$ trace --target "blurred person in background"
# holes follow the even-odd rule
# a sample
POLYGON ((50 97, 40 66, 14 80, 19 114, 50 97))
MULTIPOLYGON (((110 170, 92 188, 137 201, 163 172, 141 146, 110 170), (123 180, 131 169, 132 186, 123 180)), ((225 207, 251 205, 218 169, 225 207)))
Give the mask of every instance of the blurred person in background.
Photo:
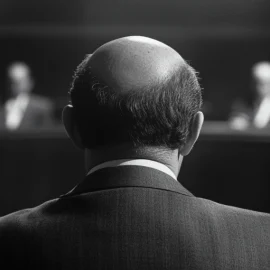
POLYGON ((175 50, 161 42, 144 37, 124 37, 107 43, 97 49, 92 55, 88 55, 76 70, 70 93, 71 104, 65 107, 63 113, 63 121, 70 138, 85 153, 86 177, 74 189, 57 199, 49 201, 35 208, 22 210, 0 218, 0 263, 14 269, 137 269, 228 270, 270 269, 270 215, 219 204, 212 201, 194 196, 177 181, 183 159, 192 149, 199 135, 203 122, 201 89, 195 71, 175 50))
POLYGON ((8 88, 8 99, 5 103, 3 109, 2 107, 1 127, 11 131, 22 130, 36 128, 47 127, 52 125, 53 121, 53 103, 47 98, 33 94, 33 91, 35 83, 28 65, 22 62, 14 62, 9 66, 7 70, 8 88))
POLYGON ((269 127, 270 123, 270 62, 264 61, 255 64, 252 68, 252 80, 254 87, 254 95, 255 97, 252 101, 252 105, 248 106, 242 102, 236 102, 233 106, 232 114, 229 120, 230 126, 235 129, 243 130, 251 126, 259 129, 269 127))

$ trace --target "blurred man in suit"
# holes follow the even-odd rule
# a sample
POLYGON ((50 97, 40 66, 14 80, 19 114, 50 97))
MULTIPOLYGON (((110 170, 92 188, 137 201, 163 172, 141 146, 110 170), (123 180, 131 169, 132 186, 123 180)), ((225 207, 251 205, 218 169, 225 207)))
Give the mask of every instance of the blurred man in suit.
POLYGON ((51 125, 53 121, 53 107, 52 102, 48 99, 37 95, 31 94, 34 87, 34 80, 31 74, 31 70, 25 63, 21 62, 14 62, 9 66, 7 71, 8 79, 8 83, 9 97, 4 106, 2 113, 2 126, 8 130, 12 131, 29 129, 34 128, 46 127, 51 125))
POLYGON ((237 101, 233 104, 233 108, 232 113, 229 120, 230 126, 235 129, 245 129, 251 126, 259 129, 269 127, 270 125, 270 62, 263 61, 255 64, 252 68, 252 83, 254 87, 253 98, 250 105, 245 104, 242 100, 237 101))
POLYGON ((270 269, 270 215, 223 205, 204 199, 196 197, 183 187, 177 180, 183 157, 189 154, 199 135, 203 120, 203 115, 200 111, 202 101, 200 87, 194 69, 174 50, 165 44, 149 38, 135 36, 117 39, 98 48, 92 55, 88 55, 76 71, 70 93, 72 102, 63 110, 63 120, 69 136, 77 146, 84 150, 87 174, 84 180, 68 193, 57 199, 45 203, 35 208, 23 210, 0 218, 0 265, 4 261, 26 269, 207 269, 270 269))

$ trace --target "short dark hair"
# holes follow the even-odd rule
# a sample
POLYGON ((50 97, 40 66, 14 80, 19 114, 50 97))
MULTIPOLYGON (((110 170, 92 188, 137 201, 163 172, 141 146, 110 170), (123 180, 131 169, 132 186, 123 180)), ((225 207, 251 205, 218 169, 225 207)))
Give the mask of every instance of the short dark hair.
POLYGON ((109 86, 104 84, 95 76, 94 76, 88 63, 90 55, 77 67, 70 92, 71 102, 74 109, 75 121, 83 143, 86 148, 95 148, 99 146, 110 145, 126 142, 131 142, 135 146, 154 146, 172 149, 180 148, 185 142, 189 133, 191 121, 196 113, 200 110, 202 103, 202 99, 201 90, 195 70, 191 66, 186 63, 177 70, 168 78, 144 89, 138 89, 126 93, 116 92, 109 86))

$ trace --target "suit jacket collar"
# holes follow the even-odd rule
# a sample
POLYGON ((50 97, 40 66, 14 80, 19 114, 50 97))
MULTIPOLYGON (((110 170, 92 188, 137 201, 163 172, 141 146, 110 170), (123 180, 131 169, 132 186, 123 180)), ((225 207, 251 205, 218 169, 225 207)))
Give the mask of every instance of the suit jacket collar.
POLYGON ((131 187, 141 187, 148 188, 165 190, 182 194, 188 196, 194 196, 177 181, 170 176, 163 172, 152 168, 140 166, 130 166, 125 166, 113 167, 105 168, 101 169, 85 177, 86 178, 73 189, 66 194, 62 195, 61 194, 61 198, 102 190, 118 188, 131 187))
POLYGON ((177 178, 173 171, 167 166, 164 164, 153 160, 145 159, 119 159, 115 160, 112 160, 98 164, 98 165, 91 168, 87 175, 92 173, 100 169, 108 167, 113 167, 130 165, 135 166, 140 166, 153 168, 164 172, 165 173, 166 173, 172 177, 176 180, 177 180, 177 178))

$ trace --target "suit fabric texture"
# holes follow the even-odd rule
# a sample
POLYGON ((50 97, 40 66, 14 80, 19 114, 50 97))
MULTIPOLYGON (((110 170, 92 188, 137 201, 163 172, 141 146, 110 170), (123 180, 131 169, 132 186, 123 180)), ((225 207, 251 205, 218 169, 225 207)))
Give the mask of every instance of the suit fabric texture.
POLYGON ((0 269, 5 269, 6 265, 11 269, 171 269, 192 269, 196 270, 227 269, 249 269, 270 270, 270 215, 223 205, 204 199, 195 197, 178 182, 168 175, 155 169, 139 166, 121 166, 110 168, 104 168, 89 175, 69 193, 31 209, 22 210, 0 218, 0 269))

